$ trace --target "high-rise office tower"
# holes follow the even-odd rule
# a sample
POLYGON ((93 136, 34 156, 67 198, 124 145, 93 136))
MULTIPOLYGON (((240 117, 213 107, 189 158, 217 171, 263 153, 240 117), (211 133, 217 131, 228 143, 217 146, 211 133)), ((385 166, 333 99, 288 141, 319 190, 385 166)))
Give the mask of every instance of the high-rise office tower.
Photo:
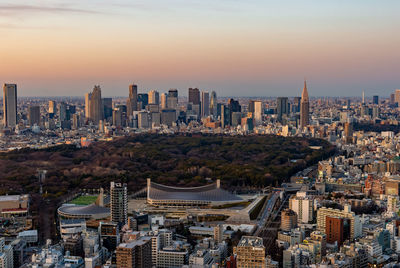
POLYGON ((99 121, 103 119, 103 108, 101 94, 101 90, 100 86, 95 86, 92 92, 91 93, 89 105, 90 107, 90 120, 92 120, 94 124, 98 125, 99 121))
POLYGON ((29 126, 39 125, 40 123, 40 107, 38 106, 29 106, 28 109, 28 122, 29 126))
POLYGON ((64 121, 69 120, 68 107, 66 103, 65 102, 61 102, 59 106, 59 119, 61 122, 64 121))
POLYGON ((300 112, 301 102, 301 97, 294 97, 293 102, 294 106, 293 104, 293 112, 297 112, 296 113, 300 112))
POLYGON ((148 97, 148 103, 151 104, 157 104, 161 103, 159 101, 159 92, 155 90, 151 90, 150 92, 149 90, 148 97))
POLYGON ((211 92, 210 105, 210 111, 211 115, 214 115, 212 116, 217 117, 217 95, 215 91, 213 91, 211 92))
POLYGON ((149 97, 147 93, 141 93, 139 94, 138 95, 138 110, 142 110, 146 108, 146 107, 149 103, 149 97))
POLYGON ((221 127, 224 128, 227 126, 231 125, 231 111, 229 107, 230 106, 225 105, 221 105, 221 127))
POLYGON ((117 127, 121 127, 122 125, 123 117, 122 113, 122 109, 116 108, 112 111, 113 126, 117 127))
POLYGON ((56 102, 51 100, 50 99, 49 104, 48 113, 51 114, 56 114, 57 112, 56 102))
POLYGON ((80 116, 77 114, 73 114, 72 121, 72 125, 73 129, 78 129, 80 126, 80 116))
POLYGON ((111 218, 113 222, 123 225, 127 223, 127 185, 122 183, 119 183, 111 182, 110 188, 111 206, 111 218))
POLYGON ((365 104, 365 91, 363 91, 362 94, 362 104, 365 104))
POLYGON ((253 116, 255 125, 261 125, 263 120, 263 115, 264 111, 263 110, 263 106, 261 101, 254 101, 253 104, 254 105, 253 110, 254 108, 253 116))
POLYGON ((69 108, 67 104, 63 102, 61 102, 59 106, 59 116, 60 124, 61 128, 65 129, 69 129, 71 128, 70 117, 70 113, 69 108))
POLYGON ((373 98, 373 104, 374 104, 378 105, 379 103, 379 96, 378 95, 374 95, 373 98))
POLYGON ((199 105, 200 103, 200 92, 198 88, 189 88, 188 91, 188 103, 193 103, 191 104, 199 105))
POLYGON ((209 92, 202 91, 201 94, 201 115, 202 117, 206 117, 209 116, 210 112, 210 107, 209 92))
POLYGON ((304 81, 304 86, 301 99, 300 110, 300 128, 302 129, 307 126, 309 125, 309 97, 307 88, 306 81, 304 81))
POLYGON ((103 98, 102 101, 103 107, 103 111, 104 119, 108 119, 112 117, 112 113, 113 109, 112 104, 112 98, 103 98))
POLYGON ((231 98, 232 99, 229 99, 228 103, 229 109, 230 107, 231 112, 241 112, 241 104, 240 106, 239 101, 237 101, 231 98))
POLYGON ((395 103, 395 95, 396 94, 392 93, 390 95, 390 105, 394 105, 395 103))
POLYGON ((128 111, 128 115, 131 115, 132 113, 133 111, 137 111, 138 109, 138 104, 137 106, 138 99, 137 86, 136 84, 132 84, 130 85, 129 86, 129 93, 130 107, 127 107, 128 111), (130 111, 131 113, 129 113, 130 111), (131 109, 133 110, 130 110, 131 109))
POLYGON ((286 116, 289 115, 289 105, 288 98, 286 97, 278 97, 277 100, 277 112, 278 120, 281 121, 282 121, 283 116, 286 115, 286 116))
POLYGON ((91 93, 86 93, 85 96, 85 116, 88 120, 90 117, 90 107, 91 93))
POLYGON ((399 104, 397 105, 400 106, 400 89, 396 89, 395 94, 395 103, 399 104))
POLYGON ((176 111, 178 104, 178 93, 177 89, 171 89, 168 91, 167 102, 167 107, 170 109, 175 109, 176 111))
POLYGON ((4 126, 7 127, 15 127, 17 123, 17 85, 15 84, 4 84, 3 87, 3 114, 4 126))
POLYGON ((176 110, 166 109, 161 111, 160 118, 161 124, 162 124, 166 125, 170 127, 176 122, 176 110))
POLYGON ((253 100, 249 100, 248 108, 248 112, 253 114, 255 109, 254 105, 255 101, 253 100))
POLYGON ((161 96, 161 109, 167 109, 168 107, 168 97, 166 93, 162 93, 161 96))

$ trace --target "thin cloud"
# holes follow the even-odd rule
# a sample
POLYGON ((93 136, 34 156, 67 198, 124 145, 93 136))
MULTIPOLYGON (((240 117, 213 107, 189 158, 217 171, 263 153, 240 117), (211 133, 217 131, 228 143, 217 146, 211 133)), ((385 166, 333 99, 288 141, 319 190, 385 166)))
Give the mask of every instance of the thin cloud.
POLYGON ((21 29, 30 29, 39 30, 52 29, 56 27, 52 27, 34 26, 28 26, 15 24, 7 23, 0 23, 0 30, 21 29))
POLYGON ((104 13, 98 11, 85 9, 75 8, 63 6, 45 6, 27 5, 23 5, 7 4, 5 5, 0 5, 0 16, 11 16, 20 14, 33 13, 71 13, 94 14, 99 14, 104 13))

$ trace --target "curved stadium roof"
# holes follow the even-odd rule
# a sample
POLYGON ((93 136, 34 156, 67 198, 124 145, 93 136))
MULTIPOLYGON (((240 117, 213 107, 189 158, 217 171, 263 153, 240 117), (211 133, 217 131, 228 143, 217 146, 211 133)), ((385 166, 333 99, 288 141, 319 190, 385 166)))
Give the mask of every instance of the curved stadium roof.
POLYGON ((198 187, 194 187, 186 188, 167 186, 151 182, 149 189, 148 198, 155 200, 175 200, 198 201, 223 202, 242 201, 241 198, 233 194, 218 187, 216 183, 204 186, 198 187))
POLYGON ((93 217, 105 215, 110 213, 110 209, 108 208, 99 206, 94 204, 86 205, 71 205, 67 204, 69 205, 64 205, 59 208, 58 210, 61 214, 75 216, 89 216, 93 217))

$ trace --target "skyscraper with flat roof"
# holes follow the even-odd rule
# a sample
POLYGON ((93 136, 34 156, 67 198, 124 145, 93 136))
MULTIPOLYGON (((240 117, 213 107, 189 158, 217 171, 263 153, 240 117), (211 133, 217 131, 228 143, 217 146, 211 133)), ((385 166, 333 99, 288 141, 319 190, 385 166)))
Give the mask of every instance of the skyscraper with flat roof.
POLYGON ((304 81, 304 86, 301 99, 300 108, 300 128, 302 129, 307 126, 309 125, 309 98, 306 81, 304 81))
POLYGON ((210 103, 209 92, 202 91, 201 94, 201 113, 202 117, 206 117, 209 116, 210 112, 210 103))
POLYGON ((373 98, 373 104, 378 105, 379 103, 379 96, 378 95, 374 95, 373 98))
POLYGON ((91 93, 86 93, 85 96, 85 116, 88 120, 90 117, 90 107, 91 93))
POLYGON ((136 84, 133 84, 129 85, 129 96, 127 102, 127 116, 130 117, 128 116, 132 115, 133 111, 137 111, 138 109, 138 101, 137 86, 136 84))
POLYGON ((4 126, 12 128, 16 126, 17 122, 17 85, 15 84, 4 84, 3 87, 3 114, 4 126))
POLYGON ((211 92, 210 103, 210 114, 214 116, 215 117, 217 117, 217 95, 215 91, 213 91, 211 92))
POLYGON ((50 99, 49 104, 48 113, 51 114, 55 114, 57 113, 56 102, 51 100, 50 99))
POLYGON ((29 126, 39 125, 40 121, 40 107, 38 106, 29 106, 28 109, 28 122, 29 126))
POLYGON ((160 103, 159 98, 159 92, 155 90, 151 90, 150 92, 149 90, 148 97, 148 103, 151 104, 158 104, 160 103))
POLYGON ((176 111, 178 104, 178 90, 176 89, 171 89, 168 91, 167 100, 167 105, 168 109, 175 109, 176 111))
POLYGON ((103 115, 104 119, 107 119, 112 117, 112 113, 113 109, 112 104, 112 98, 104 98, 102 99, 103 109, 103 115))
POLYGON ((261 125, 262 123, 262 117, 264 112, 263 110, 263 106, 261 101, 254 101, 253 103, 254 107, 253 116, 255 125, 261 125))
POLYGON ((395 103, 397 103, 400 107, 399 103, 400 105, 400 89, 396 89, 395 94, 395 103))
POLYGON ((278 97, 277 100, 277 112, 278 120, 281 121, 282 121, 283 116, 286 115, 286 116, 289 115, 289 105, 288 98, 286 97, 278 97))
POLYGON ((103 107, 101 95, 101 90, 100 86, 94 86, 94 88, 92 92, 87 95, 87 98, 89 98, 88 105, 89 114, 89 118, 96 126, 99 122, 99 121, 103 119, 103 107))
POLYGON ((167 109, 168 107, 168 95, 166 93, 162 93, 161 96, 161 109, 167 109))
POLYGON ((195 105, 199 105, 200 103, 200 92, 198 88, 189 88, 188 91, 188 103, 191 103, 195 105))

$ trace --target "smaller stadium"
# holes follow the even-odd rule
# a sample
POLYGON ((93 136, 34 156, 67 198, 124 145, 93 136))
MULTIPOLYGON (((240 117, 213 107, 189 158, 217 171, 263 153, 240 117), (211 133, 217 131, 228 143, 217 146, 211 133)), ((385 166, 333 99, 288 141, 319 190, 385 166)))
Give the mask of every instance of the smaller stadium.
POLYGON ((147 203, 150 205, 160 207, 207 207, 218 206, 235 203, 243 201, 240 197, 220 188, 220 180, 218 179, 215 183, 198 187, 188 187, 184 188, 180 187, 167 186, 151 182, 151 179, 147 179, 147 203))
POLYGON ((74 219, 95 220, 104 219, 110 216, 110 208, 104 206, 104 193, 102 188, 99 195, 81 195, 67 203, 58 208, 58 216, 62 219, 74 219))

